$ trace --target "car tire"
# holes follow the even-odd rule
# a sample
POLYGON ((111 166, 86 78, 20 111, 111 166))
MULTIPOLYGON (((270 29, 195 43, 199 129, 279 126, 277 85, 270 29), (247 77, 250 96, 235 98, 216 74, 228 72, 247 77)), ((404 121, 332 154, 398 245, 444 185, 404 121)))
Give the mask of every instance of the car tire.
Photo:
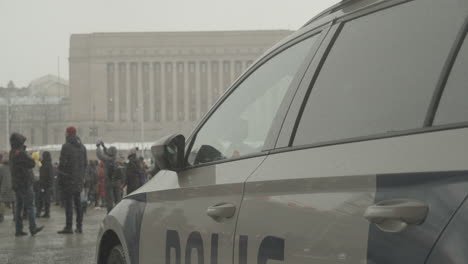
POLYGON ((106 263, 109 264, 127 264, 124 251, 122 246, 120 245, 115 245, 110 252, 106 263))

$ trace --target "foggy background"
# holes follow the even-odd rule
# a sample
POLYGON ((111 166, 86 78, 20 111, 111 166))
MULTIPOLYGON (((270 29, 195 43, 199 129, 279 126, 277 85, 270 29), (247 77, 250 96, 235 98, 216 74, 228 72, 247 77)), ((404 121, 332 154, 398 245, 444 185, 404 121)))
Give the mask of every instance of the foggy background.
POLYGON ((316 14, 339 1, 335 0, 313 0, 277 1, 259 0, 251 1, 247 0, 227 1, 211 0, 191 1, 187 0, 165 1, 156 0, 115 1, 105 0, 101 1, 85 0, 76 1, 62 0, 43 0, 37 1, 15 0, 0 0, 0 34, 1 38, 0 53, 0 87, 5 87, 9 80, 13 80, 17 87, 27 86, 31 80, 48 73, 58 74, 58 57, 60 57, 60 76, 69 79, 68 61, 69 37, 73 33, 110 32, 184 31, 235 30, 281 29, 296 30, 316 14))

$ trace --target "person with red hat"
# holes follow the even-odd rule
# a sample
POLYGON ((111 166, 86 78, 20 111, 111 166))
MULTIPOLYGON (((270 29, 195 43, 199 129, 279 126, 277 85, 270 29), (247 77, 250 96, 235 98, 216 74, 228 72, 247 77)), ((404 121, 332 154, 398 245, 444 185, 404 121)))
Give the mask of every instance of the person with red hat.
POLYGON ((66 224, 63 230, 58 231, 59 234, 73 234, 73 204, 75 205, 76 215, 76 233, 82 233, 82 228, 83 214, 80 195, 84 186, 84 177, 86 172, 87 162, 87 154, 86 149, 77 135, 77 131, 75 127, 71 126, 66 129, 66 143, 62 145, 59 162, 58 171, 58 179, 60 187, 63 193, 63 199, 65 204, 66 224))

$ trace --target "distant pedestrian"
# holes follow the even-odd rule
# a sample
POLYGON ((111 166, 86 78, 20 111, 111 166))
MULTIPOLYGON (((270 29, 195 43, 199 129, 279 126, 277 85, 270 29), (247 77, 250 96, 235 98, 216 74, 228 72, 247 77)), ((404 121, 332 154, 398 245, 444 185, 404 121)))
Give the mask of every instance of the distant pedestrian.
POLYGON ((12 182, 10 170, 9 165, 8 156, 6 155, 0 154, 0 222, 3 222, 6 208, 7 206, 13 208, 13 216, 14 214, 14 205, 15 195, 12 188, 12 182))
POLYGON ((137 157, 136 149, 131 149, 128 156, 128 162, 126 170, 126 179, 127 191, 127 195, 131 193, 137 189, 143 184, 141 181, 140 177, 142 172, 142 168, 141 167, 140 162, 137 157))
POLYGON ((32 236, 33 236, 42 230, 44 226, 37 227, 35 219, 35 214, 33 185, 33 175, 32 170, 35 165, 35 161, 31 156, 27 154, 25 145, 26 137, 18 133, 13 133, 10 138, 11 150, 9 156, 13 188, 16 194, 16 217, 15 215, 16 231, 15 236, 24 236, 28 234, 23 231, 23 221, 22 217, 23 207, 26 207, 29 220, 29 229, 32 236))
MULTIPOLYGON (((94 204, 96 207, 97 193, 98 175, 97 170, 96 163, 94 160, 90 160, 88 164, 87 173, 87 177, 88 193, 86 197, 89 202, 94 204)), ((85 185, 86 187, 86 183, 85 181, 85 185)))
POLYGON ((76 211, 76 228, 75 232, 82 233, 82 227, 83 215, 80 196, 83 189, 84 180, 87 164, 87 155, 85 146, 81 142, 80 138, 77 136, 75 127, 71 126, 66 129, 66 143, 62 145, 60 156, 60 160, 58 169, 60 190, 62 190, 64 199, 66 215, 66 224, 63 230, 57 232, 60 234, 72 234, 73 220, 73 204, 76 211))
POLYGON ((63 195, 59 185, 58 172, 58 162, 54 162, 53 168, 54 176, 54 186, 53 184, 54 190, 54 196, 55 204, 60 206, 63 207, 63 195))
POLYGON ((98 201, 97 199, 98 204, 96 206, 102 207, 104 206, 105 192, 105 174, 104 169, 105 165, 103 161, 99 162, 98 173, 98 183, 96 187, 97 189, 98 197, 98 201))
POLYGON ((40 168, 39 191, 39 197, 38 210, 37 215, 41 215, 43 209, 45 214, 40 217, 50 218, 50 203, 53 184, 54 174, 54 169, 52 164, 52 160, 50 152, 46 151, 42 153, 42 167, 40 168))
POLYGON ((107 149, 102 140, 96 143, 97 148, 96 153, 99 159, 104 162, 105 194, 105 201, 108 214, 115 205, 119 203, 122 197, 121 185, 122 183, 122 176, 121 169, 116 161, 117 157, 117 149, 112 146, 107 149))
MULTIPOLYGON (((39 207, 41 203, 40 186, 40 169, 42 166, 42 162, 41 164, 39 152, 33 152, 32 151, 31 156, 34 160, 36 165, 35 166, 32 170, 33 172, 33 188, 35 200, 36 210, 36 218, 40 218, 39 211, 39 207)), ((26 214, 26 212, 24 212, 24 217, 26 214)))

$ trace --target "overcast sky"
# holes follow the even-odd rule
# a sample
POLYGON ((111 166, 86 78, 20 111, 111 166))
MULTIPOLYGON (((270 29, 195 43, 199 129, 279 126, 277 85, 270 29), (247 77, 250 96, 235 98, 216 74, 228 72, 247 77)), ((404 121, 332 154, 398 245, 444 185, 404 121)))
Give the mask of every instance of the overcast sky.
POLYGON ((0 86, 4 86, 12 79, 17 86, 27 86, 31 80, 50 73, 57 74, 58 57, 60 57, 60 75, 68 79, 68 60, 69 38, 72 33, 111 32, 168 31, 239 30, 270 29, 289 29, 296 30, 314 15, 338 1, 339 0, 303 0, 283 1, 261 0, 237 0, 233 1, 215 0, 73 0, 0 0, 0 86))

